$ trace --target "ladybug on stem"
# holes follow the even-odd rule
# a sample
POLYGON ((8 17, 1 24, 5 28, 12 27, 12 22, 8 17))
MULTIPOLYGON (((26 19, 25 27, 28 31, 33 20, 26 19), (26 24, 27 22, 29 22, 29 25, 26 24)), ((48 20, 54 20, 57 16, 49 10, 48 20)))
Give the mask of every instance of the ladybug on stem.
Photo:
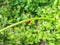
POLYGON ((26 24, 29 24, 30 22, 30 20, 28 20, 27 19, 26 24))

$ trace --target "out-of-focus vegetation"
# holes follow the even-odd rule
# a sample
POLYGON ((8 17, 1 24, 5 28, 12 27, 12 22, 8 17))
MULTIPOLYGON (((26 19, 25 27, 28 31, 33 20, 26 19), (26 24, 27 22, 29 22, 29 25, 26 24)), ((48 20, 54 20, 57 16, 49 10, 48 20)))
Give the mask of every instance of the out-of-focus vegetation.
POLYGON ((60 23, 60 0, 0 0, 0 45, 60 45, 60 27, 59 29, 60 23), (23 21, 23 22, 17 25, 13 26, 10 27, 12 28, 7 28, 9 29, 5 28, 11 25, 18 23, 16 22, 21 22, 19 21, 23 21), (24 20, 27 20, 31 18, 33 18, 33 20, 29 20, 31 21, 26 23, 24 20), (45 18, 42 20, 38 20, 37 18, 45 18), (53 20, 54 18, 54 22, 53 20), (35 19, 36 18, 36 21, 35 19))

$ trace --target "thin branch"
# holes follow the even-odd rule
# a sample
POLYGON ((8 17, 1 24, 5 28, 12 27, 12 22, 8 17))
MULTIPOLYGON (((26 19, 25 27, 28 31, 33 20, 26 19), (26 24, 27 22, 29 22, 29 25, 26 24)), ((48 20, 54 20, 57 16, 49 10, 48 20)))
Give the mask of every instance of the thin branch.
MULTIPOLYGON (((27 21, 28 20, 25 20, 18 22, 10 25, 0 30, 0 32, 1 32, 7 29, 20 24, 27 21)), ((56 21, 54 18, 49 18, 39 17, 37 17, 35 18, 27 19, 32 21, 33 20, 45 20, 56 21)))

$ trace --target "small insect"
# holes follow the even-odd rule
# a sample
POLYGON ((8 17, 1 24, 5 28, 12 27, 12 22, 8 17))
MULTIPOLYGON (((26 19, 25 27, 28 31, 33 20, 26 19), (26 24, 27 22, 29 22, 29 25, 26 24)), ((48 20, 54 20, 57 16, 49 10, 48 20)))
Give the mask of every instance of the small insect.
POLYGON ((27 19, 26 24, 29 24, 30 22, 30 20, 28 20, 27 19))

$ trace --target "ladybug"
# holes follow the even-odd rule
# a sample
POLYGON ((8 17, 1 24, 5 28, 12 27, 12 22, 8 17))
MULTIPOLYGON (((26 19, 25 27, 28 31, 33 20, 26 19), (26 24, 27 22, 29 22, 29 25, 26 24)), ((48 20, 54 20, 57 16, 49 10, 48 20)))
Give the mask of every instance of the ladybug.
POLYGON ((26 24, 29 24, 30 22, 30 20, 28 20, 27 19, 26 24))

